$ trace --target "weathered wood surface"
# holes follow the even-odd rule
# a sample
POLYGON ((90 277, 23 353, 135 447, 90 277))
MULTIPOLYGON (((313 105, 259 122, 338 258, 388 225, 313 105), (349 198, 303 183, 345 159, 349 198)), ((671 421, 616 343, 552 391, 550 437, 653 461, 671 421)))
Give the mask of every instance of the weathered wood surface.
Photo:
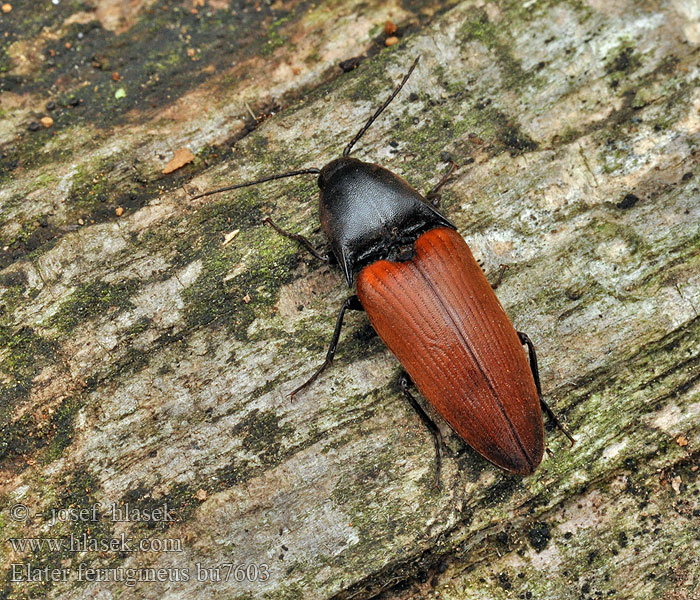
POLYGON ((645 598, 700 598, 700 492, 699 488, 700 378, 700 153, 700 10, 695 0, 644 3, 627 0, 427 3, 238 3, 225 1, 15 2, 0 18, 2 28, 0 298, 2 412, 0 514, 3 598, 369 598, 645 598), (426 190, 445 172, 444 151, 462 165, 442 204, 491 275, 501 262, 510 265, 498 293, 517 328, 528 332, 538 346, 546 396, 579 440, 572 450, 557 431, 546 435, 552 453, 533 476, 522 479, 497 471, 444 430, 455 457, 445 459, 442 492, 432 487, 433 445, 428 433, 397 391, 398 365, 369 330, 364 315, 350 315, 334 368, 292 403, 284 394, 305 379, 322 359, 340 302, 348 293, 338 272, 316 264, 295 246, 260 223, 265 215, 322 243, 317 227, 314 178, 300 178, 193 201, 191 192, 292 168, 318 166, 335 156, 419 54, 423 57, 407 88, 358 145, 355 156, 382 163, 426 190), (13 550, 9 538, 66 536, 180 540, 182 552, 13 550), (112 523, 105 514, 92 521, 51 522, 50 509, 90 508, 96 503, 151 510, 166 503, 177 519, 170 523, 112 523), (80 567, 166 568, 186 581, 127 583, 124 571, 108 571, 111 582, 78 581, 80 567), (196 566, 269 564, 268 581, 198 581, 196 566), (12 563, 67 569, 68 581, 12 582, 12 563), (190 148, 196 160, 170 175, 160 172, 180 147, 190 148), (383 24, 389 18, 399 26, 400 43, 384 50, 383 24), (354 71, 343 75, 336 63, 367 51, 370 56, 354 71), (42 116, 52 116, 52 127, 28 130, 42 116), (25 504, 29 520, 11 510, 25 504))

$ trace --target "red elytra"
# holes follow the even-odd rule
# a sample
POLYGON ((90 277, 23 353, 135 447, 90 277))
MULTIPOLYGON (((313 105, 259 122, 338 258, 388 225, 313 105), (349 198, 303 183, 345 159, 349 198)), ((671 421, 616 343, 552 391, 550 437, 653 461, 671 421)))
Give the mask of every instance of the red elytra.
POLYGON ((462 438, 485 458, 505 470, 520 474, 531 474, 541 461, 544 447, 544 432, 539 398, 524 349, 517 333, 465 241, 455 230, 439 226, 423 234, 416 240, 414 257, 407 261, 393 262, 382 260, 369 264, 360 271, 357 282, 357 295, 378 335, 399 360, 425 398, 462 438))

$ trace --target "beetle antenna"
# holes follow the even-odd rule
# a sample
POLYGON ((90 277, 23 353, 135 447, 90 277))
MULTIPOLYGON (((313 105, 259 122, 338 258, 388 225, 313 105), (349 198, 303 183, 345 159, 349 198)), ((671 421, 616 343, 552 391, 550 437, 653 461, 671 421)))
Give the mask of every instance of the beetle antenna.
POLYGON ((359 140, 395 97, 406 83, 416 66, 420 58, 419 54, 416 58, 401 82, 385 102, 370 118, 367 122, 346 147, 343 152, 342 156, 348 156, 352 148, 359 140))
POLYGON ((218 193, 255 185, 265 182, 273 180, 305 174, 319 174, 321 169, 313 168, 306 169, 268 176, 259 179, 254 181, 246 182, 226 187, 208 191, 195 196, 190 199, 193 200, 218 193))

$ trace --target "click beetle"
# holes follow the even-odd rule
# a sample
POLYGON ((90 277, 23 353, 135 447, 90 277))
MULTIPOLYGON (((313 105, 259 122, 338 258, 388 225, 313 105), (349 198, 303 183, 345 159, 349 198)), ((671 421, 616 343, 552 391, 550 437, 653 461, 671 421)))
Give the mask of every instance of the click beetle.
POLYGON ((417 57, 405 77, 344 149, 342 156, 329 162, 325 166, 288 172, 205 192, 195 198, 287 177, 308 174, 318 175, 320 222, 333 254, 321 255, 305 237, 283 230, 268 218, 264 220, 278 232, 300 243, 318 259, 338 263, 350 288, 356 283, 356 294, 346 299, 340 309, 330 346, 323 364, 292 396, 311 384, 332 363, 346 310, 364 310, 376 332, 408 373, 401 378, 401 389, 433 434, 436 451, 436 482, 439 486, 440 431, 408 390, 411 380, 425 398, 463 440, 489 461, 508 472, 525 475, 532 473, 541 462, 545 443, 541 406, 570 439, 574 441, 543 400, 534 345, 526 334, 516 331, 477 262, 455 226, 428 201, 448 179, 450 172, 424 197, 400 177, 385 168, 350 157, 351 150, 405 84, 419 61, 417 57))

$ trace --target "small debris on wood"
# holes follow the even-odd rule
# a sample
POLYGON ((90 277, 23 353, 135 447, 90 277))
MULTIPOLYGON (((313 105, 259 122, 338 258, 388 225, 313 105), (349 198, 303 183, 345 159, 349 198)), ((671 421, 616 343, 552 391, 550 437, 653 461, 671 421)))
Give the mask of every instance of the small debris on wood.
POLYGON ((671 486, 675 493, 678 494, 681 492, 681 488, 682 480, 680 476, 675 476, 671 481, 671 486))
POLYGON ((174 152, 174 156, 167 164, 162 171, 163 174, 169 174, 189 163, 193 161, 195 157, 188 148, 180 148, 174 152))
POLYGON ((617 204, 617 208, 623 209, 627 209, 632 207, 640 200, 635 194, 629 193, 617 204))
POLYGON ((245 101, 245 105, 246 107, 248 112, 254 121, 257 123, 258 120, 255 114, 248 103, 246 102, 245 101))
POLYGON ((248 294, 246 294, 243 299, 243 300, 246 304, 250 303, 251 299, 250 295, 248 294))
POLYGON ((224 240, 222 245, 227 245, 239 234, 240 230, 239 228, 228 233, 224 236, 224 240))
POLYGON ((340 62, 339 66, 344 72, 348 72, 354 70, 361 63, 364 58, 363 56, 357 56, 345 60, 340 62))
POLYGON ((208 494, 207 493, 205 489, 200 488, 195 494, 196 499, 200 501, 202 501, 206 500, 208 494))

